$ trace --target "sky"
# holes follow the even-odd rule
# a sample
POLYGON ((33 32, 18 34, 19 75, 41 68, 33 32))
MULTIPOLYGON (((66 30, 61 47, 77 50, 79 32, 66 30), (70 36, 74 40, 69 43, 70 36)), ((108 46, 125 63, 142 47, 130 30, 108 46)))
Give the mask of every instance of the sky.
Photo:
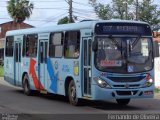
MULTIPOLYGON (((68 12, 69 6, 66 0, 28 0, 35 5, 34 6, 33 12, 30 18, 30 19, 23 21, 36 27, 41 27, 45 26, 56 25, 58 20, 66 16, 68 16, 68 12)), ((88 0, 73 0, 73 15, 77 17, 78 21, 80 21, 86 19, 97 19, 97 18, 96 14, 95 14, 92 6, 88 4, 88 0)), ((7 5, 7 1, 9 0, 0 0, 0 24, 6 22, 10 21, 12 20, 8 14, 6 7, 7 5)), ((99 2, 104 3, 111 3, 112 0, 98 0, 99 2)), ((160 0, 154 0, 154 4, 158 4, 160 7, 160 0)), ((142 0, 138 0, 140 1, 142 0)))

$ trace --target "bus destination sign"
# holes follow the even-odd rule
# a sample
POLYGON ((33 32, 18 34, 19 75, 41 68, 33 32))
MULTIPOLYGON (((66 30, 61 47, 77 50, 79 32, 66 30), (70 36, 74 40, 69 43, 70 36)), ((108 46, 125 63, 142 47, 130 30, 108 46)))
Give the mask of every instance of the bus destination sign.
POLYGON ((123 23, 119 24, 121 23, 117 24, 119 23, 98 23, 97 25, 96 23, 95 33, 99 35, 112 34, 137 34, 146 35, 150 35, 151 33, 150 27, 149 26, 144 24, 145 25, 140 24, 130 23, 125 24, 123 23))

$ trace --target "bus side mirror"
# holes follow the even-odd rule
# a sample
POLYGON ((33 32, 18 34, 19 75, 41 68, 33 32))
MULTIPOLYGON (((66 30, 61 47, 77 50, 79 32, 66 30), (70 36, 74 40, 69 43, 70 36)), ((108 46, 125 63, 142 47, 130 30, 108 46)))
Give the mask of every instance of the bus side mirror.
POLYGON ((98 44, 96 40, 94 40, 92 44, 92 49, 95 53, 98 49, 98 44))
POLYGON ((154 54, 154 58, 159 57, 159 45, 157 41, 153 41, 153 46, 154 54))

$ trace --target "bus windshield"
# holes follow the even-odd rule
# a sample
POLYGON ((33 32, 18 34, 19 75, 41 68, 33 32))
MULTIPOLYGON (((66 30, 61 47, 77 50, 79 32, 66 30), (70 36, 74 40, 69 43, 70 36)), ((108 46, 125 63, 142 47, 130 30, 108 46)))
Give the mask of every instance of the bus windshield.
POLYGON ((105 37, 106 36, 102 36, 100 37, 96 37, 95 40, 97 41, 98 45, 98 49, 95 54, 95 64, 97 68, 98 69, 102 71, 112 72, 125 73, 143 72, 146 71, 151 70, 153 66, 152 61, 152 42, 150 37, 143 37, 139 36, 133 37, 115 37, 111 36, 105 37))

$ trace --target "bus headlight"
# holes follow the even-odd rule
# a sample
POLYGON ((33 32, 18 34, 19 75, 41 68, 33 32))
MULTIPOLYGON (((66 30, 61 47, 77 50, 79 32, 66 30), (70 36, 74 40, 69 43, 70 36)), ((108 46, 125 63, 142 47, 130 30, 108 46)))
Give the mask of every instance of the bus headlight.
POLYGON ((143 86, 144 87, 150 87, 154 82, 154 81, 150 74, 147 74, 145 80, 146 78, 146 81, 143 86))
POLYGON ((99 86, 102 88, 111 88, 111 87, 106 81, 101 79, 102 78, 96 77, 94 79, 98 85, 99 86))

